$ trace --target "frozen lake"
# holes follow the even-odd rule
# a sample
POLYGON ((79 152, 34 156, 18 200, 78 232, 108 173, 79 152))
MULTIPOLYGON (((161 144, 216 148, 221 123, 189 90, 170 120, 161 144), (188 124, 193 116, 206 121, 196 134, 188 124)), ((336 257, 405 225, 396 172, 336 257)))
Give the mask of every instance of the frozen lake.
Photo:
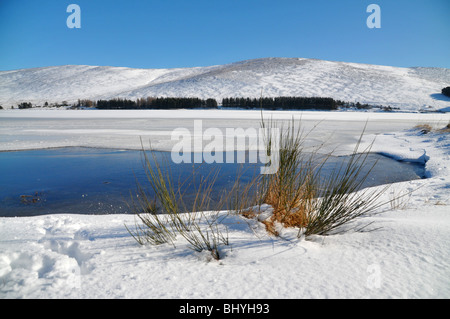
MULTIPOLYGON (((171 133, 178 128, 184 128, 193 131, 194 120, 201 120, 203 129, 216 128, 224 131, 228 128, 259 128, 261 124, 261 111, 225 110, 177 110, 173 111, 153 110, 138 111, 114 110, 2 110, 0 114, 0 150, 24 150, 56 147, 81 146, 103 148, 141 149, 140 136, 147 147, 150 140, 152 148, 159 151, 170 151, 175 142, 171 140, 171 133)), ((365 135, 375 135, 409 129, 420 123, 448 125, 450 114, 386 113, 344 112, 331 112, 265 111, 263 115, 265 120, 295 120, 306 133, 313 130, 307 139, 311 146, 324 143, 324 151, 343 151, 347 153, 348 149, 337 149, 335 147, 355 143, 365 128, 365 135)), ((246 149, 245 145, 237 145, 238 149, 246 149)))
MULTIPOLYGON (((224 132, 228 128, 259 128, 261 124, 261 111, 187 110, 166 111, 158 110, 136 111, 62 110, 5 110, 0 113, 0 195, 0 216, 49 214, 60 213, 99 214, 129 212, 126 202, 130 200, 130 191, 136 191, 135 174, 142 182, 144 172, 141 160, 142 139, 146 150, 151 143, 152 149, 163 152, 170 151, 176 142, 171 139, 171 133, 180 127, 190 131, 194 140, 202 137, 195 134, 194 121, 201 121, 202 129, 214 128, 224 132)), ((435 125, 447 124, 450 117, 446 114, 334 112, 316 112, 266 111, 263 118, 278 120, 294 120, 306 133, 310 132, 305 139, 305 144, 312 147, 321 144, 323 153, 332 151, 336 155, 349 155, 363 130, 367 138, 363 144, 367 145, 375 136, 380 143, 374 145, 374 152, 387 153, 397 158, 403 158, 403 154, 396 154, 397 147, 383 143, 383 135, 388 135, 393 131, 409 129, 420 123, 435 125)), ((372 155, 371 159, 380 161, 368 182, 376 185, 420 178, 422 173, 417 171, 417 165, 399 162, 380 155, 372 155)), ((222 176, 217 183, 218 187, 226 190, 234 180, 238 165, 227 164, 220 167, 222 176)), ((192 170, 182 165, 172 165, 182 179, 192 170)), ((406 160, 414 160, 423 155, 421 149, 407 154, 406 160)), ((236 142, 236 150, 248 150, 253 146, 236 142)), ((212 169, 207 166, 201 169, 212 169)))

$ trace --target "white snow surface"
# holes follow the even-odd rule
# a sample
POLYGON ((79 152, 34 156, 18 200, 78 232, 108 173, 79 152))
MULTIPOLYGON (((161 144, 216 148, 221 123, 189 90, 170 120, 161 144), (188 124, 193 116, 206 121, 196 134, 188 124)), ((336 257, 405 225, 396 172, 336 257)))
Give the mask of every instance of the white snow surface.
POLYGON ((222 65, 204 67, 169 69, 135 69, 122 67, 70 65, 17 70, 0 72, 0 105, 7 108, 22 102, 31 102, 36 105, 47 103, 75 102, 79 99, 108 99, 118 97, 133 99, 144 97, 185 97, 216 98, 220 104, 223 97, 260 97, 261 93, 266 97, 289 96, 312 96, 329 97, 349 102, 356 102, 395 107, 410 111, 449 109, 450 99, 440 93, 442 89, 450 84, 450 69, 413 67, 408 68, 297 58, 263 58, 222 65))
MULTIPOLYGON (((450 134, 440 131, 450 120, 448 115, 403 114, 348 112, 308 112, 286 113, 272 112, 275 116, 288 118, 293 114, 300 115, 307 126, 322 120, 317 127, 318 133, 310 141, 329 141, 333 150, 340 143, 339 153, 350 152, 362 128, 368 122, 363 144, 369 143, 375 138, 374 150, 404 160, 426 161, 427 179, 393 184, 382 200, 388 200, 391 195, 416 190, 394 209, 387 205, 379 209, 376 214, 355 221, 359 226, 373 221, 371 232, 348 232, 338 235, 296 238, 297 230, 283 230, 281 238, 270 237, 259 223, 221 212, 226 217, 222 223, 228 227, 230 246, 222 247, 223 260, 211 260, 207 253, 197 253, 187 248, 186 242, 179 238, 175 246, 141 246, 130 236, 124 225, 134 226, 134 217, 130 215, 91 215, 69 214, 14 218, 0 218, 0 298, 193 298, 279 298, 283 299, 314 298, 450 298, 450 134), (422 122, 431 124, 436 130, 423 136, 411 127, 422 122)), ((64 137, 69 145, 99 146, 101 140, 109 136, 103 146, 122 147, 143 132, 144 122, 150 129, 182 126, 197 117, 212 125, 225 122, 230 126, 249 125, 258 119, 256 113, 245 111, 228 112, 212 111, 208 113, 193 111, 159 113, 159 118, 151 111, 147 117, 133 111, 100 113, 91 111, 7 111, 0 113, 2 126, 0 150, 12 149, 15 140, 19 149, 59 146, 64 137), (98 132, 105 119, 112 122, 109 133, 98 132)), ((167 140, 160 144, 168 148, 167 140)))

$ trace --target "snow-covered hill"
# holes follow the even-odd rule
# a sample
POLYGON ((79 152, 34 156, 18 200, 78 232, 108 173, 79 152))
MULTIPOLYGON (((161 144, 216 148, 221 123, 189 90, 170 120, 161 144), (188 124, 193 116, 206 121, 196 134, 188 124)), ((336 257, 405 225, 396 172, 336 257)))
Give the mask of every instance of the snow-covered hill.
POLYGON ((450 99, 440 94, 442 88, 450 85, 450 69, 438 68, 407 68, 296 58, 264 58, 217 66, 173 69, 135 69, 120 67, 94 66, 58 66, 0 72, 0 105, 7 107, 22 102, 30 102, 38 104, 67 101, 72 103, 78 99, 105 99, 121 97, 134 99, 149 96, 216 98, 220 102, 223 97, 259 97, 262 89, 263 96, 324 96, 346 101, 374 104, 388 105, 410 111, 431 107, 441 109, 450 107, 450 99))

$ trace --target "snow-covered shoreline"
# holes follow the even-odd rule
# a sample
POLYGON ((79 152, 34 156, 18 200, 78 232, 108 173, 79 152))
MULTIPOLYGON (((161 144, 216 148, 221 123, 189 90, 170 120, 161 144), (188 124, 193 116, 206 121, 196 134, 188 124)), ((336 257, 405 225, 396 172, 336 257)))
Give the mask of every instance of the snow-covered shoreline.
MULTIPOLYGON (((287 231, 284 239, 269 237, 261 225, 230 214, 224 221, 229 229, 230 248, 224 248, 225 257, 221 261, 210 260, 207 255, 189 250, 180 238, 176 248, 166 245, 155 247, 137 245, 124 226, 134 224, 134 217, 130 215, 88 215, 72 214, 17 218, 0 218, 0 298, 226 298, 450 298, 450 216, 448 208, 450 204, 450 134, 437 131, 450 121, 448 114, 430 118, 426 115, 405 115, 402 119, 393 114, 371 115, 349 112, 346 117, 334 112, 325 121, 331 131, 349 135, 341 138, 343 145, 340 151, 351 150, 366 119, 373 123, 363 141, 363 146, 376 138, 372 150, 407 160, 418 160, 426 155, 427 179, 394 184, 384 198, 407 191, 416 190, 394 209, 388 205, 376 215, 361 219, 355 223, 373 222, 380 230, 369 232, 353 232, 325 237, 317 236, 308 240, 298 239, 287 231), (411 128, 422 121, 432 123, 436 130, 424 135, 411 128)), ((3 141, 0 145, 3 150, 16 139, 18 144, 23 146, 40 145, 45 148, 53 143, 54 135, 41 132, 33 139, 24 131, 44 129, 34 125, 30 127, 15 127, 8 123, 1 133, 3 141)), ((85 135, 72 132, 66 136, 70 144, 76 140, 94 144, 105 137, 88 125, 80 128, 97 137, 90 140, 82 139, 85 135)), ((124 134, 114 134, 104 143, 110 145, 125 143, 124 134)), ((317 112, 302 112, 302 120, 323 120, 317 112)), ((237 124, 247 124, 252 115, 250 111, 245 118, 242 113, 232 113, 236 120, 246 120, 237 124)), ((26 113, 46 121, 46 112, 19 113, 23 121, 26 113)), ((70 121, 72 112, 54 111, 60 113, 70 121)), ((54 127, 53 133, 63 134, 64 127, 54 127)), ((208 115, 203 112, 191 115, 207 119, 208 115)), ((211 113, 209 120, 220 120, 220 116, 211 113)), ((9 112, 0 114, 0 121, 5 120, 5 114, 19 114, 9 112)), ((183 120, 180 113, 167 114, 183 120)), ((115 127, 120 131, 131 127, 115 127)), ((168 128, 184 123, 178 122, 168 128)), ((318 140, 326 138, 324 134, 318 140)))

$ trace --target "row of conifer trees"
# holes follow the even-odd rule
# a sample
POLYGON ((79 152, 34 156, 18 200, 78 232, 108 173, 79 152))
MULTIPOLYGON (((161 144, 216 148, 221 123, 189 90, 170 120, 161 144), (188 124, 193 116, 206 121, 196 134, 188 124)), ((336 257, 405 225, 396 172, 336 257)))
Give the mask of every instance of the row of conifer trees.
POLYGON ((274 98, 266 97, 261 98, 224 98, 222 101, 222 107, 226 108, 227 107, 237 108, 254 109, 260 108, 265 109, 310 109, 333 110, 337 109, 338 103, 334 99, 325 97, 278 97, 274 98))
MULTIPOLYGON (((184 98, 162 97, 158 98, 148 97, 134 100, 118 98, 107 100, 99 100, 95 101, 87 100, 79 100, 75 107, 85 106, 90 107, 95 107, 99 109, 178 109, 183 108, 187 109, 202 108, 219 108, 219 103, 214 99, 184 98)), ((339 102, 331 98, 321 97, 282 97, 270 98, 266 97, 260 98, 235 98, 223 98, 221 106, 225 108, 264 109, 309 109, 332 110, 337 109, 339 102)))
MULTIPOLYGON (((95 107, 99 109, 174 109, 185 108, 189 109, 198 108, 216 108, 218 107, 217 103, 215 99, 184 98, 174 98, 170 97, 164 98, 150 98, 140 98, 136 100, 133 100, 118 98, 107 100, 99 100, 94 103, 95 107)), ((77 106, 83 106, 82 104, 77 106)))

